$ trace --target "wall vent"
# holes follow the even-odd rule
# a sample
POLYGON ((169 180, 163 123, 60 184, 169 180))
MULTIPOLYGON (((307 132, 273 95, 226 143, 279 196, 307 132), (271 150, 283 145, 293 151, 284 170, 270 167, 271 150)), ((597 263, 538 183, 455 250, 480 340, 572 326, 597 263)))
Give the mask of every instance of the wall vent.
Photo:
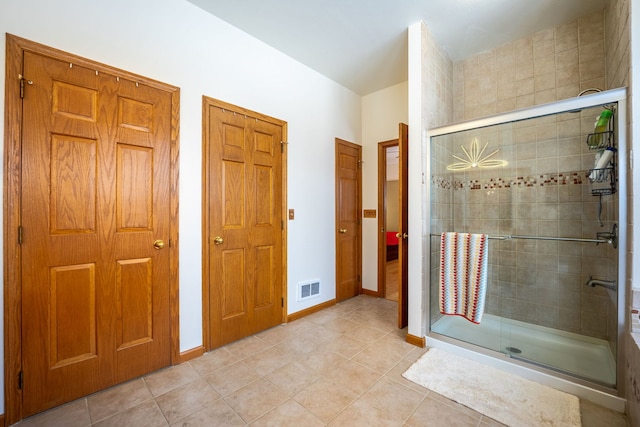
POLYGON ((320 292, 320 284, 319 280, 312 280, 314 281, 302 282, 298 283, 298 301, 300 301, 319 296, 320 292))

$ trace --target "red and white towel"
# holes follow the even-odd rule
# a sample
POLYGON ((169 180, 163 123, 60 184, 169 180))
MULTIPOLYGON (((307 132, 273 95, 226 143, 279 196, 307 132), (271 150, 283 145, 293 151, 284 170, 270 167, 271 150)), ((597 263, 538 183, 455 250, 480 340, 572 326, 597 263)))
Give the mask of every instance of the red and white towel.
POLYGON ((441 248, 439 286, 439 306, 441 314, 450 315, 459 315, 474 323, 479 324, 483 315, 487 283, 488 261, 488 234, 474 234, 449 232, 441 234, 441 248))

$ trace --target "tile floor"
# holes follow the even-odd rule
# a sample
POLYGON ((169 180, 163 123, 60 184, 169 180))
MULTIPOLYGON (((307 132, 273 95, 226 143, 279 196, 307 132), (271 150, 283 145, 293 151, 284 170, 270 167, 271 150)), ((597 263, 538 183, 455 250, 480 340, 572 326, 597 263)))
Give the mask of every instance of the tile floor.
MULTIPOLYGON (((391 301, 364 296, 359 296, 307 317, 269 330, 213 351, 199 358, 114 387, 22 421, 19 427, 46 426, 84 427, 91 426, 246 426, 469 426, 484 427, 502 425, 495 421, 404 379, 401 374, 426 351, 404 342, 405 331, 398 330, 395 325, 397 304, 391 301)), ((628 425, 625 416, 586 402, 581 402, 583 425, 587 427, 624 427, 628 425)))

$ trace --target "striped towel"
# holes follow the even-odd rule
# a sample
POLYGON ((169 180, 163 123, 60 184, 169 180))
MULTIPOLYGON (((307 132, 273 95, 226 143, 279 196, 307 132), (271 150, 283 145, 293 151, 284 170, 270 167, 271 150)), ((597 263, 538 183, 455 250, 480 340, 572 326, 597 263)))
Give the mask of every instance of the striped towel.
POLYGON ((474 323, 479 324, 483 314, 487 284, 488 258, 488 235, 450 232, 441 234, 441 247, 439 289, 439 306, 441 314, 450 315, 459 315, 474 323))

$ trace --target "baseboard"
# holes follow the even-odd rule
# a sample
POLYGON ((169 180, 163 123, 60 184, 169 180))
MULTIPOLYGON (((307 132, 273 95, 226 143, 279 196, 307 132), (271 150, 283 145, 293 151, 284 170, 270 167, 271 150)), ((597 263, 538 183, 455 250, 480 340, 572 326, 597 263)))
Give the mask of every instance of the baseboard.
POLYGON ((336 300, 335 299, 327 301, 300 311, 287 315, 287 323, 305 317, 309 315, 330 307, 336 304, 336 300))
POLYGON ((379 298, 382 297, 381 293, 377 291, 367 289, 363 288, 362 290, 362 294, 370 296, 379 298))
POLYGON ((423 348, 425 347, 426 343, 425 337, 418 337, 407 333, 406 338, 406 342, 413 345, 423 348))
POLYGON ((184 363, 199 357, 203 355, 204 353, 204 347, 202 346, 198 346, 198 347, 188 350, 185 351, 180 353, 180 363, 184 363))

